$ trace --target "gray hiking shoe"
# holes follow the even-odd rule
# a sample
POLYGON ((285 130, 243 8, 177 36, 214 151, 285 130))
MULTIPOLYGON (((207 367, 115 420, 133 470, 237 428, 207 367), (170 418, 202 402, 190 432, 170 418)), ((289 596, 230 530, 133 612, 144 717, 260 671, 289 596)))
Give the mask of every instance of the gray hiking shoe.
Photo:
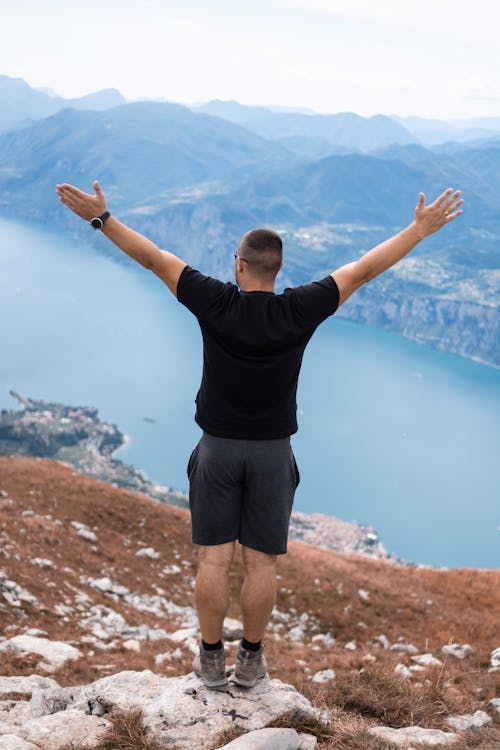
POLYGON ((222 687, 227 685, 225 653, 224 647, 217 650, 206 650, 200 643, 199 653, 194 657, 193 664, 193 669, 196 675, 201 678, 206 686, 211 688, 222 687))
POLYGON ((235 684, 247 687, 253 687, 256 683, 258 679, 264 677, 267 671, 267 665, 266 660, 263 654, 264 644, 262 643, 260 649, 256 652, 245 649, 240 644, 236 659, 234 673, 232 678, 235 684))

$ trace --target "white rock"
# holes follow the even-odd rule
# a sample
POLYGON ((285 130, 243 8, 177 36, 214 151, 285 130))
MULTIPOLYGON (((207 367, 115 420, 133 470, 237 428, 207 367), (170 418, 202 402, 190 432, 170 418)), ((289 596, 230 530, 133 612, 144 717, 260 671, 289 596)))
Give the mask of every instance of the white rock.
POLYGON ((29 702, 31 714, 30 718, 37 718, 49 714, 64 710, 68 707, 72 707, 79 693, 80 689, 77 685, 76 687, 69 687, 65 688, 61 687, 45 689, 34 689, 30 702, 29 702))
POLYGON ((20 728, 24 723, 32 718, 30 702, 25 700, 14 701, 10 700, 0 701, 0 735, 5 734, 14 734, 18 733, 20 728))
POLYGON ((300 741, 298 733, 293 729, 281 728, 277 729, 269 728, 263 728, 243 735, 223 746, 223 750, 300 750, 300 741))
POLYGON ((453 729, 458 730, 463 730, 473 728, 480 728, 492 721, 492 718, 485 712, 481 710, 476 710, 474 714, 452 715, 445 718, 445 722, 453 729))
POLYGON ((370 593, 368 590, 362 589, 358 589, 358 594, 360 598, 364 601, 369 601, 370 597, 370 593))
POLYGON ((30 694, 30 696, 35 688, 41 689, 58 688, 59 686, 57 682, 51 678, 34 674, 27 676, 20 676, 0 677, 0 697, 9 693, 30 694))
POLYGON ((500 714, 500 698, 494 698, 489 701, 489 703, 498 714, 500 714))
POLYGON ((407 678, 411 678, 412 676, 412 672, 406 666, 401 663, 399 663, 394 667, 394 672, 401 675, 402 677, 407 678))
POLYGON ((98 539, 95 533, 89 529, 85 528, 81 528, 77 533, 77 535, 84 538, 89 541, 93 542, 97 542, 99 540, 98 539))
POLYGON ((454 656, 459 659, 463 659, 468 653, 472 651, 472 647, 468 644, 461 645, 456 643, 452 643, 443 646, 441 650, 443 654, 449 654, 454 656))
POLYGON ((284 623, 288 623, 290 619, 290 613, 281 611, 276 608, 274 608, 272 612, 272 618, 284 623))
POLYGON ((54 669, 61 667, 66 661, 79 659, 82 654, 78 649, 63 641, 53 641, 45 638, 23 635, 18 635, 1 643, 0 644, 0 651, 9 650, 20 653, 34 653, 39 655, 54 669))
POLYGON ((5 734, 0 737, 0 750, 39 750, 39 747, 33 744, 22 739, 18 736, 13 734, 5 734))
POLYGON ((141 647, 140 642, 136 639, 128 639, 121 644, 125 649, 133 651, 137 653, 139 653, 141 649, 141 647))
POLYGON ((70 522, 70 525, 77 529, 79 529, 90 528, 85 524, 74 520, 70 522))
POLYGON ((380 726, 368 728, 368 733, 381 738, 389 742, 398 746, 407 747, 413 743, 422 744, 432 746, 443 744, 452 744, 458 741, 459 737, 457 734, 436 729, 429 729, 416 726, 397 728, 380 726))
POLYGON ((441 661, 435 657, 430 653, 423 653, 425 654, 415 655, 409 658, 414 661, 419 665, 423 666, 442 665, 442 661, 441 661))
POLYGON ((356 640, 352 640, 345 644, 344 649, 352 651, 357 650, 356 640))
POLYGON ((332 681, 335 677, 335 672, 331 669, 325 669, 315 673, 313 677, 311 678, 313 683, 324 683, 332 681))
POLYGON ((147 548, 143 548, 136 552, 136 556, 144 558, 158 559, 160 557, 160 553, 159 553, 151 547, 145 547, 147 548))
POLYGON ((316 750, 318 746, 317 738, 313 735, 307 733, 303 733, 299 732, 299 739, 300 741, 299 750, 316 750))
POLYGON ((82 711, 70 707, 65 710, 54 714, 46 715, 26 722, 22 727, 23 735, 28 741, 32 742, 43 750, 58 750, 72 743, 79 744, 96 745, 111 723, 103 717, 86 714, 82 711))
POLYGON ((189 638, 194 638, 198 636, 198 627, 189 627, 187 628, 182 628, 178 630, 168 634, 168 639, 177 642, 183 642, 189 638))
POLYGON ((124 596, 129 593, 129 589, 124 586, 117 584, 113 584, 109 577, 104 577, 99 579, 88 579, 89 585, 106 593, 113 593, 119 596, 124 596))
POLYGON ((337 644, 336 639, 329 633, 326 634, 321 633, 313 635, 311 641, 315 643, 319 642, 323 644, 328 647, 335 647, 337 644))
POLYGON ((175 564, 173 564, 169 566, 165 566, 162 570, 163 574, 171 575, 181 573, 181 567, 175 564))
POLYGON ((381 634, 377 636, 376 636, 374 640, 376 642, 380 643, 383 647, 385 649, 389 649, 390 645, 390 641, 389 640, 385 634, 381 634))
POLYGON ((290 629, 288 633, 288 638, 293 641, 303 643, 305 638, 305 633, 303 628, 300 624, 290 629))
POLYGON ((489 672, 493 672, 500 671, 500 647, 496 647, 491 653, 490 658, 490 665, 489 672))
POLYGON ((418 653, 418 649, 415 645, 410 643, 398 642, 393 644, 389 646, 389 650, 408 653, 410 654, 414 654, 418 653))
POLYGON ((52 560, 44 558, 40 558, 36 557, 31 559, 31 563, 38 566, 38 567, 45 568, 57 568, 57 567, 52 560))
POLYGON ((158 628, 150 628, 147 633, 147 640, 155 642, 156 641, 168 638, 168 633, 164 629, 158 628))
POLYGON ((224 621, 223 628, 223 639, 229 641, 240 640, 243 636, 243 626, 242 622, 236 619, 232 618, 226 617, 224 621))

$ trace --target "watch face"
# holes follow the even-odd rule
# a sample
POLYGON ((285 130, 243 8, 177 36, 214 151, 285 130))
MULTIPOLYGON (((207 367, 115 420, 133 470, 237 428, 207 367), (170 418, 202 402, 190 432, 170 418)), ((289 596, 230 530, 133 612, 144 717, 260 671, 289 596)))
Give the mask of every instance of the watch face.
POLYGON ((96 217, 91 220, 91 226, 95 229, 99 229, 103 226, 103 222, 101 218, 97 217, 96 217))

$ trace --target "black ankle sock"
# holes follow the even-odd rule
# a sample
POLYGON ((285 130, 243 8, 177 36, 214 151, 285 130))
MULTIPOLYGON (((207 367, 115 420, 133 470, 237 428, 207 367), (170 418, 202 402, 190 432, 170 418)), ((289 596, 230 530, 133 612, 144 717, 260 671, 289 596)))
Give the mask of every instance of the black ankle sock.
POLYGON ((241 645, 244 649, 255 652, 259 650, 261 646, 262 641, 255 643, 248 641, 244 638, 242 638, 241 643, 241 645))
POLYGON ((208 643, 203 640, 202 639, 202 644, 204 649, 208 651, 210 651, 222 649, 222 642, 220 639, 217 643, 213 644, 208 643))

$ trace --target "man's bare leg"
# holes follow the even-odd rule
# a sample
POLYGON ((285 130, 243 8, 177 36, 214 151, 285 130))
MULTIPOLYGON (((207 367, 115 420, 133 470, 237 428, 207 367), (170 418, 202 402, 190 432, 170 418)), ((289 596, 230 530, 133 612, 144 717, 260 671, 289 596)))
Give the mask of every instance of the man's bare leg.
POLYGON ((241 591, 241 607, 243 618, 243 637, 252 643, 257 643, 262 639, 270 618, 276 600, 277 586, 277 572, 276 568, 277 556, 257 551, 248 547, 242 546, 242 553, 244 569, 244 579, 241 591))
POLYGON ((198 568, 195 586, 195 605, 197 610, 202 639, 207 643, 217 643, 222 637, 223 622, 229 606, 229 573, 235 550, 235 541, 218 545, 198 545, 198 568))

